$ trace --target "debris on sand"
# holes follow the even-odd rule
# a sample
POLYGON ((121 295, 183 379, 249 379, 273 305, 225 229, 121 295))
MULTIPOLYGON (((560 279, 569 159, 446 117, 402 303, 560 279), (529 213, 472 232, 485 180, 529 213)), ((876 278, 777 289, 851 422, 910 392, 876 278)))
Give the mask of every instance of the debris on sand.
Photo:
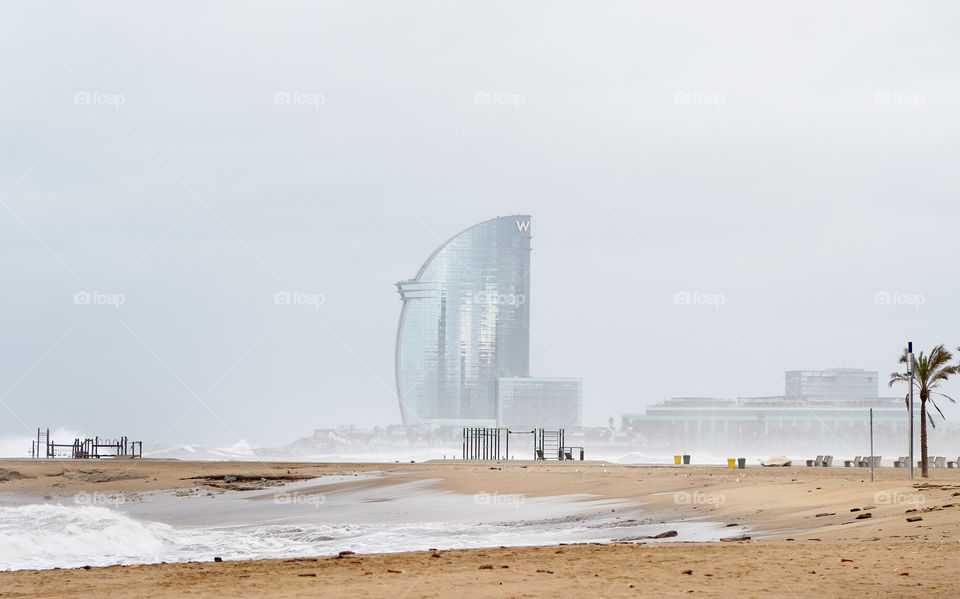
POLYGON ((233 475, 223 474, 211 474, 184 478, 180 480, 202 480, 206 486, 235 491, 257 490, 270 487, 280 486, 288 482, 317 478, 316 475, 290 474, 237 474, 233 475))

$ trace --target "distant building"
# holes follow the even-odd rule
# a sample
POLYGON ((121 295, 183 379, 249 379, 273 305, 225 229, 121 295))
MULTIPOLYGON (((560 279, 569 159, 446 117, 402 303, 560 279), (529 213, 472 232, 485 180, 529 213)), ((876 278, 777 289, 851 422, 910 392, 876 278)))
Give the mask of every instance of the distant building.
POLYGON ((397 396, 404 424, 436 430, 471 426, 504 425, 514 418, 534 422, 536 427, 578 425, 580 421, 580 397, 579 384, 575 402, 568 383, 559 383, 560 379, 532 379, 529 375, 531 217, 527 214, 496 218, 474 225, 451 238, 433 252, 413 279, 396 282, 402 304, 396 340, 395 363, 397 396), (504 388, 505 412, 498 409, 499 388, 504 388))
POLYGON ((581 426, 582 402, 582 383, 580 379, 562 378, 511 377, 500 377, 498 381, 497 410, 497 420, 500 425, 513 429, 554 428, 569 428, 581 426))
POLYGON ((794 398, 857 399, 877 396, 879 376, 878 371, 868 371, 861 369, 828 369, 826 370, 803 370, 787 371, 785 377, 785 393, 787 398, 794 398))
POLYGON ((672 398, 646 408, 644 414, 624 414, 623 427, 642 436, 650 446, 672 451, 736 452, 758 454, 781 454, 799 451, 869 453, 868 410, 873 409, 875 450, 877 454, 896 452, 900 455, 906 453, 909 422, 902 397, 878 397, 878 372, 855 369, 834 369, 819 371, 790 371, 785 374, 785 396, 722 398, 712 397, 672 398))

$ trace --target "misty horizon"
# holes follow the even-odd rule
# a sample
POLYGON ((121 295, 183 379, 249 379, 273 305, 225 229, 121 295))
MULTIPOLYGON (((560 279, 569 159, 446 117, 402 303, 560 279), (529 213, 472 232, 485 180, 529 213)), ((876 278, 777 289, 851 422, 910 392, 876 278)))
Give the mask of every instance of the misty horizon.
MULTIPOLYGON (((908 340, 920 351, 960 345, 950 280, 957 280, 957 115, 951 108, 960 83, 952 67, 951 8, 915 10, 907 20, 889 4, 868 11, 816 2, 785 6, 756 3, 738 7, 605 4, 439 6, 421 2, 262 6, 178 2, 134 7, 114 2, 99 12, 63 5, 53 20, 45 8, 17 0, 0 28, 12 51, 0 57, 10 88, 0 100, 4 136, 0 174, 0 327, 0 437, 31 436, 38 426, 134 437, 147 443, 284 444, 322 428, 400 424, 394 380, 395 337, 401 306, 393 283, 410 278, 441 243, 475 223, 499 216, 528 213, 534 218, 530 279, 530 371, 540 376, 575 376, 583 380, 583 424, 597 427, 670 397, 751 397, 783 394, 784 371, 848 367, 879 371, 880 396, 902 397, 906 389, 886 385, 908 340)), ((941 404, 949 422, 960 419, 960 408, 941 404)))

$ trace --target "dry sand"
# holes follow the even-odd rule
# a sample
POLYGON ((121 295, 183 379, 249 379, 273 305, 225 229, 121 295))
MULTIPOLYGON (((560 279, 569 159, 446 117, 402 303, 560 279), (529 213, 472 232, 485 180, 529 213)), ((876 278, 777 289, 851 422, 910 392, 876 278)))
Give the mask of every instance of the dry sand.
POLYGON ((694 517, 750 526, 752 539, 722 543, 642 543, 461 550, 372 555, 312 559, 176 564, 0 573, 0 597, 47 597, 90 594, 114 597, 249 596, 266 597, 351 596, 363 597, 524 596, 604 597, 703 594, 710 596, 887 596, 960 597, 960 585, 954 567, 960 557, 960 470, 932 469, 929 481, 907 481, 905 470, 877 469, 877 482, 871 483, 869 469, 759 468, 614 466, 595 463, 490 463, 430 462, 422 464, 316 464, 147 461, 99 461, 1 461, 0 491, 38 496, 67 494, 80 491, 123 492, 201 488, 203 492, 281 484, 287 478, 363 472, 384 472, 384 478, 339 484, 344 487, 429 479, 441 489, 467 493, 496 493, 541 496, 581 493, 636 502, 666 522, 694 517))

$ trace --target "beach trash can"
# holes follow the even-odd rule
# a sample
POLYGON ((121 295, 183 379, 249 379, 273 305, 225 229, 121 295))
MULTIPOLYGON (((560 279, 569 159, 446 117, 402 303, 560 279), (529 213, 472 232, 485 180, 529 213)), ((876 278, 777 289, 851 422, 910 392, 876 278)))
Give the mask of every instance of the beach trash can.
POLYGON ((746 458, 738 458, 737 460, 738 468, 741 469, 745 469, 745 466, 746 458))
POLYGON ((736 459, 734 458, 728 458, 727 461, 727 465, 729 469, 734 469, 736 466, 736 459))
POLYGON ((683 457, 683 464, 688 465, 690 464, 690 460, 691 456, 687 454, 684 454, 683 457))
POLYGON ((674 455, 674 461, 675 465, 680 465, 681 463, 682 456, 680 455, 674 455))

